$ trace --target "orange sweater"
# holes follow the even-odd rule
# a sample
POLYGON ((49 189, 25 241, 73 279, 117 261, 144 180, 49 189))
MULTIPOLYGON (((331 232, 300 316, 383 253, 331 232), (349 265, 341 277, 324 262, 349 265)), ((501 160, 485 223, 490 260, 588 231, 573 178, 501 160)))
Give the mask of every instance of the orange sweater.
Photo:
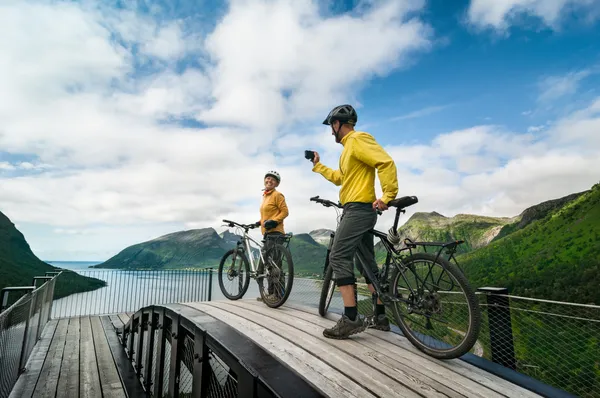
POLYGON ((274 220, 279 223, 276 228, 268 230, 268 232, 280 232, 285 234, 284 229, 283 221, 289 214, 284 195, 275 189, 271 191, 265 191, 264 193, 262 202, 260 208, 261 220, 261 233, 264 235, 266 231, 264 227, 264 222, 268 220, 274 220))

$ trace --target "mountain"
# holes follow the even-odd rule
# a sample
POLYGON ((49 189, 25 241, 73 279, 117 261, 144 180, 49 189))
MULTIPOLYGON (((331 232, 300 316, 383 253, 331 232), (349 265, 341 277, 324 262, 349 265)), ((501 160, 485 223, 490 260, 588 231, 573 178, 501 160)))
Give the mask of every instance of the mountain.
MULTIPOLYGON (((466 242, 458 246, 457 253, 465 253, 486 246, 499 234, 504 227, 514 222, 516 218, 500 217, 491 217, 467 214, 459 214, 453 217, 447 217, 435 212, 418 212, 413 214, 405 224, 397 230, 402 240, 407 237, 414 241, 428 241, 445 242, 457 240, 462 240, 466 242)), ((375 248, 377 260, 381 265, 385 260, 386 252, 382 244, 376 240, 375 248)))
POLYGON ((241 238, 241 236, 230 232, 230 231, 226 230, 219 234, 219 236, 226 242, 224 243, 232 247, 236 245, 237 243, 241 238))
POLYGON ((508 287, 510 294, 553 300, 600 304, 600 223, 600 184, 595 184, 591 190, 552 201, 545 202, 523 212, 518 223, 524 222, 524 227, 518 228, 519 224, 511 226, 514 231, 494 240, 488 245, 475 251, 458 256, 459 262, 474 285, 479 287, 488 285, 508 287))
POLYGON ((323 245, 314 240, 311 234, 302 233, 294 235, 290 241, 289 248, 292 254, 294 265, 294 270, 296 275, 305 276, 313 276, 322 274, 325 261, 326 249, 323 245))
POLYGON ((330 239, 330 234, 335 231, 333 231, 329 229, 318 229, 310 232, 309 234, 312 238, 316 242, 325 246, 328 246, 330 239))
POLYGON ((176 232, 164 235, 152 240, 132 245, 123 250, 103 263, 94 266, 94 268, 118 268, 141 269, 178 268, 216 266, 225 252, 236 245, 237 239, 235 234, 229 233, 224 235, 225 239, 218 235, 213 228, 204 228, 176 232))
MULTIPOLYGON (((0 212, 0 289, 10 286, 30 286, 34 276, 44 276, 46 272, 55 272, 61 269, 50 265, 40 260, 32 251, 24 236, 15 226, 7 216, 0 212)), ((54 298, 57 299, 70 294, 92 290, 105 286, 105 282, 95 278, 84 277, 72 272, 64 272, 56 281, 54 298)), ((18 296, 12 293, 11 297, 18 296)))
POLYGON ((560 208, 569 202, 583 195, 586 192, 582 192, 576 193, 557 199, 549 200, 530 207, 523 211, 519 216, 515 217, 514 221, 504 226, 494 238, 493 240, 499 239, 525 227, 536 220, 542 219, 552 212, 560 208))

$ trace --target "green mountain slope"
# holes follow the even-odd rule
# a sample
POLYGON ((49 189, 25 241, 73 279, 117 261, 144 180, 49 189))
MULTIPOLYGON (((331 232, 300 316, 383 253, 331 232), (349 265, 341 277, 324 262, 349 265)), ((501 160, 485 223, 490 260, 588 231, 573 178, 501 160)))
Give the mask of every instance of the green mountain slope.
POLYGON ((519 216, 515 217, 515 220, 509 224, 505 225, 494 238, 493 240, 497 240, 514 232, 525 227, 533 222, 544 218, 549 214, 560 208, 569 202, 584 194, 586 192, 580 192, 557 199, 549 200, 528 208, 522 212, 519 216))
MULTIPOLYGON (((4 214, 0 211, 0 289, 9 286, 30 286, 34 276, 43 276, 47 273, 60 270, 40 260, 32 251, 24 236, 4 214)), ((57 299, 73 293, 82 292, 92 290, 105 286, 105 282, 92 278, 84 277, 72 272, 65 272, 59 278, 55 286, 54 298, 57 299)), ((37 285, 42 285, 40 280, 37 285)))
POLYGON ((326 252, 326 247, 318 243, 308 234, 307 233, 294 235, 289 244, 289 248, 292 254, 294 265, 295 274, 301 276, 313 276, 322 274, 326 252))
POLYGON ((216 266, 225 252, 235 245, 235 239, 230 234, 226 236, 226 240, 219 236, 213 228, 204 228, 177 232, 164 235, 152 240, 129 246, 103 263, 93 266, 97 268, 142 269, 178 268, 216 266))
POLYGON ((476 251, 458 256, 459 260, 470 280, 478 287, 487 285, 508 287, 511 294, 562 301, 569 301, 583 303, 600 303, 600 227, 600 184, 596 184, 591 190, 574 196, 568 201, 563 201, 563 206, 549 210, 543 218, 531 222, 526 226, 492 242, 487 246, 476 251))
MULTIPOLYGON (((456 240, 466 241, 458 247, 458 253, 465 253, 488 245, 505 226, 513 222, 516 218, 477 216, 479 215, 459 214, 453 217, 446 217, 436 212, 425 213, 417 211, 398 231, 402 240, 407 237, 415 241, 429 241, 446 242, 456 240)), ((380 264, 384 262, 386 253, 381 243, 377 243, 375 247, 377 260, 380 264)))

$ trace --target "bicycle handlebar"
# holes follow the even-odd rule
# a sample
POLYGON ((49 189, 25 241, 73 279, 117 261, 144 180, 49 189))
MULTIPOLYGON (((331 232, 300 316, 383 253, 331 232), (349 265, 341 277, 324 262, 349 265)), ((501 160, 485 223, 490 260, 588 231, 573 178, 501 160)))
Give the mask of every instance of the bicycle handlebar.
POLYGON ((247 230, 248 229, 253 229, 259 227, 259 225, 255 224, 242 224, 232 221, 223 219, 222 221, 226 223, 230 227, 237 226, 247 230))
POLYGON ((310 198, 310 201, 313 201, 321 204, 326 207, 330 207, 333 206, 338 208, 342 208, 341 204, 337 203, 324 199, 320 199, 319 196, 315 196, 310 198))
MULTIPOLYGON (((343 207, 341 204, 337 203, 324 199, 320 199, 318 195, 317 196, 311 197, 310 200, 321 204, 326 207, 330 207, 333 206, 341 209, 343 207)), ((380 209, 376 208, 377 214, 381 216, 382 212, 380 209)))

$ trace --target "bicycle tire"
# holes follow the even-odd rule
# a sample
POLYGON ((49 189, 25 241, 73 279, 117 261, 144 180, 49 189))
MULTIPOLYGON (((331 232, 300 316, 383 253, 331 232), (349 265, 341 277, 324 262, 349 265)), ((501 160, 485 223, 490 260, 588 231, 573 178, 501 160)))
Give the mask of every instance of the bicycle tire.
POLYGON ((220 289, 224 296, 230 300, 237 300, 243 297, 248 289, 250 280, 250 271, 249 262, 244 252, 241 250, 234 248, 226 252, 221 259, 218 270, 218 277, 220 289), (237 295, 232 295, 227 292, 224 285, 223 276, 223 270, 225 263, 226 259, 236 251, 237 251, 237 255, 241 257, 246 276, 243 282, 242 288, 237 295))
MULTIPOLYGON (((399 314, 397 306, 393 303, 390 305, 396 321, 406 338, 417 348, 423 352, 437 359, 450 359, 457 358, 469 352, 476 342, 478 337, 481 325, 481 314, 477 298, 473 289, 462 272, 453 264, 441 257, 437 257, 429 253, 415 253, 402 261, 408 266, 413 262, 420 261, 428 261, 438 264, 456 280, 462 289, 469 308, 469 323, 468 330, 460 344, 450 349, 442 350, 432 348, 420 341, 414 334, 410 326, 406 324, 404 318, 399 314)), ((402 275, 396 267, 392 272, 391 279, 393 283, 392 290, 392 296, 398 297, 398 279, 402 275)))
POLYGON ((320 298, 318 310, 320 315, 323 317, 326 315, 335 289, 335 282, 332 278, 333 274, 333 268, 327 265, 325 275, 323 281, 320 298), (333 283, 333 289, 331 289, 332 285, 333 283))
MULTIPOLYGON (((263 282, 263 278, 258 278, 257 281, 262 300, 265 304, 271 308, 278 308, 286 302, 291 292, 294 276, 294 269, 292 257, 290 251, 283 245, 279 243, 273 243, 265 253, 264 259, 269 259, 271 253, 275 251, 276 249, 281 251, 286 258, 287 263, 289 264, 288 268, 288 279, 283 297, 274 303, 266 298, 262 284, 263 282)), ((258 268, 258 275, 262 274, 264 269, 264 264, 261 262, 258 268)))

